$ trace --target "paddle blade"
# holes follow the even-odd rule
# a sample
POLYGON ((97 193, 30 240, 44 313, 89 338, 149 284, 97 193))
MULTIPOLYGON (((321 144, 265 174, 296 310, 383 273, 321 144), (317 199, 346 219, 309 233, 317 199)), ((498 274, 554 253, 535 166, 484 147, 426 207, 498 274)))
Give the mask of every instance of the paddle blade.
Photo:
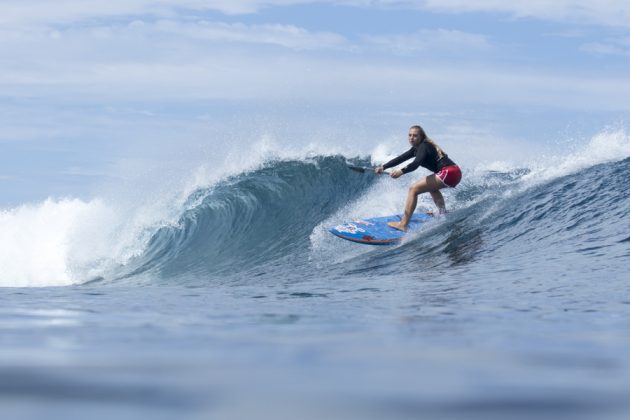
POLYGON ((373 172, 374 170, 371 168, 364 167, 360 166, 348 165, 348 167, 349 169, 360 173, 364 173, 367 171, 373 172))

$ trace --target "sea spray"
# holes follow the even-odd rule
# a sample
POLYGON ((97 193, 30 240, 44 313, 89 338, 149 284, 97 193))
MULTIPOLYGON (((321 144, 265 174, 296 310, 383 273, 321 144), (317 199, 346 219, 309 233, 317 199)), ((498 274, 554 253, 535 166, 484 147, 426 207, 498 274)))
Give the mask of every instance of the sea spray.
POLYGON ((26 205, 0 212, 0 285, 4 287, 57 286, 68 285, 78 282, 80 278, 73 270, 84 265, 87 249, 92 254, 89 259, 93 258, 95 254, 108 253, 100 247, 98 238, 94 236, 84 238, 85 242, 80 241, 82 228, 90 229, 103 223, 110 217, 108 209, 99 201, 86 202, 76 199, 71 199, 56 201, 49 199, 40 204, 26 205), (93 224, 98 220, 98 225, 93 224))

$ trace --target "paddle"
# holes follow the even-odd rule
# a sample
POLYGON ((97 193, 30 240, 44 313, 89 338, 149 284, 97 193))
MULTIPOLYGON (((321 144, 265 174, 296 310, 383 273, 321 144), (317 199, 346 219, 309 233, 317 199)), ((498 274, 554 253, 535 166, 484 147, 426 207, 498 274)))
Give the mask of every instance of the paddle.
MULTIPOLYGON (((353 165, 348 165, 348 169, 361 173, 365 173, 367 172, 376 173, 376 168, 370 167, 357 166, 353 165)), ((384 174, 389 174, 388 170, 381 173, 384 174)))

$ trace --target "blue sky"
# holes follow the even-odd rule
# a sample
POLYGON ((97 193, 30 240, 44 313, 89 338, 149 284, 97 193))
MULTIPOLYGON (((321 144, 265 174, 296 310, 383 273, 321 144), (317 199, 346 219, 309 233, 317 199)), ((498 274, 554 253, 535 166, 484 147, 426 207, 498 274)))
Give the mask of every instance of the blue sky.
POLYGON ((202 164, 221 165, 237 152, 249 153, 251 143, 271 138, 280 148, 318 144, 324 149, 343 144, 346 150, 367 153, 380 144, 399 140, 404 147, 404 132, 409 125, 420 122, 454 154, 474 155, 481 148, 503 158, 526 149, 552 148, 575 137, 589 137, 611 125, 624 124, 630 112, 630 1, 538 0, 513 4, 497 0, 349 1, 250 0, 218 1, 189 0, 85 1, 4 0, 0 7, 0 204, 4 207, 51 197, 96 195, 104 184, 126 183, 136 175, 167 166, 173 170, 202 164))

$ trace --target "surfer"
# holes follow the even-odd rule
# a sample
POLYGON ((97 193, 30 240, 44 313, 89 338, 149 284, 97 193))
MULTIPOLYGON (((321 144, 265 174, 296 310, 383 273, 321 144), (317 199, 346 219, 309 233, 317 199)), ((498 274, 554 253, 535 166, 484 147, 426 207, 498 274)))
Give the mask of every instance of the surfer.
POLYGON ((439 189, 447 187, 453 188, 461 181, 461 170, 447 155, 443 150, 428 137, 420 125, 413 125, 409 131, 409 142, 412 147, 404 153, 381 166, 375 169, 375 173, 382 173, 386 169, 396 166, 410 159, 415 158, 410 164, 403 168, 392 171, 390 175, 393 178, 398 178, 404 174, 414 171, 420 166, 428 169, 434 173, 412 184, 409 190, 403 216, 399 222, 391 222, 387 224, 396 229, 405 231, 412 215, 417 205, 417 198, 420 193, 430 192, 440 214, 446 213, 445 201, 439 189))

